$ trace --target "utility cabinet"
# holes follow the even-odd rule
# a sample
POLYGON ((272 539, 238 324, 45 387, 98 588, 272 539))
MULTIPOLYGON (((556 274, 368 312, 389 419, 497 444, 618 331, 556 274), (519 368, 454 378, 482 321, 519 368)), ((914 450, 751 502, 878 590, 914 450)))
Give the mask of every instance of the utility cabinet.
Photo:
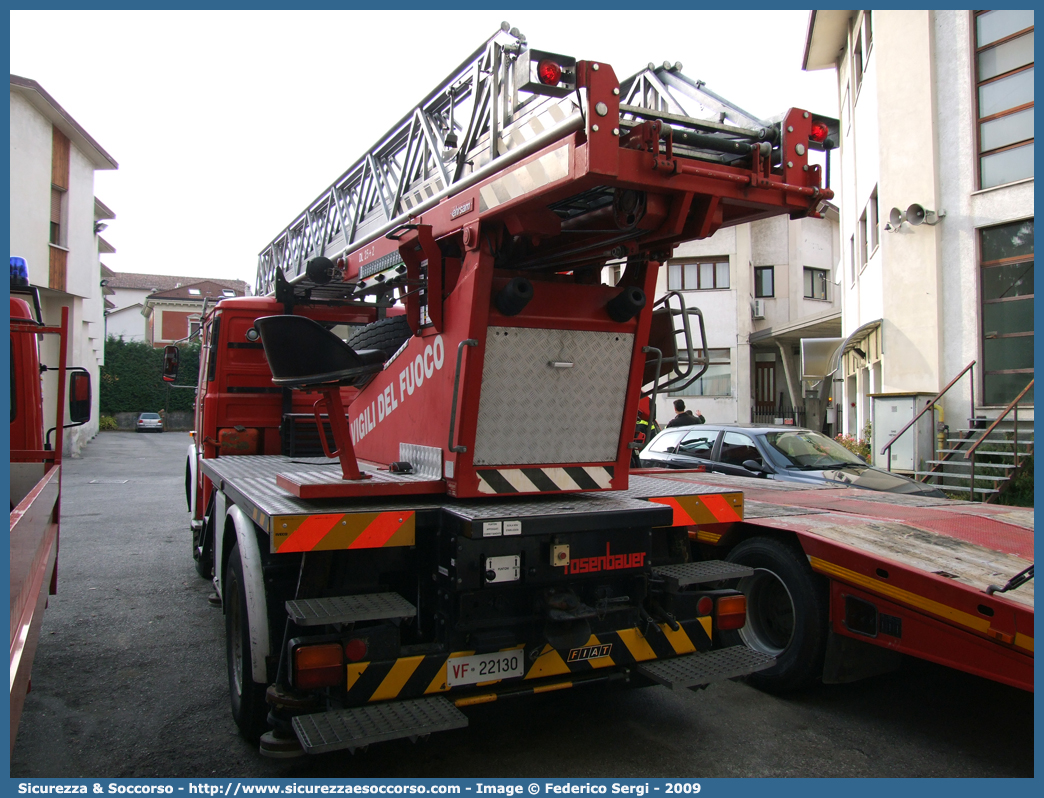
MULTIPOLYGON (((892 393, 870 394, 871 405, 872 443, 871 462, 879 468, 889 469, 889 462, 880 450, 936 395, 932 393, 892 393)), ((926 413, 892 445, 890 452, 890 467, 892 471, 909 472, 926 470, 926 462, 935 458, 934 446, 935 438, 935 410, 926 413)))

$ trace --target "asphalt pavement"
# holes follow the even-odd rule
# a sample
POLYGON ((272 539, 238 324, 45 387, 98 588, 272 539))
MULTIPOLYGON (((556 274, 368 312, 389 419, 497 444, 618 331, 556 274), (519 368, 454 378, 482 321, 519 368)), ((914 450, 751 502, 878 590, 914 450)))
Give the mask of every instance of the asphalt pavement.
POLYGON ((763 694, 741 682, 727 682, 696 693, 659 687, 612 693, 574 691, 467 708, 469 727, 414 744, 402 741, 374 745, 365 751, 288 760, 265 759, 238 735, 228 706, 222 613, 206 601, 213 587, 194 572, 184 490, 184 466, 189 437, 184 433, 145 434, 106 432, 64 464, 58 595, 50 599, 11 765, 14 777, 697 777, 1031 777, 1033 773, 1033 695, 925 662, 909 660, 899 672, 849 685, 824 686, 786 699, 763 694))

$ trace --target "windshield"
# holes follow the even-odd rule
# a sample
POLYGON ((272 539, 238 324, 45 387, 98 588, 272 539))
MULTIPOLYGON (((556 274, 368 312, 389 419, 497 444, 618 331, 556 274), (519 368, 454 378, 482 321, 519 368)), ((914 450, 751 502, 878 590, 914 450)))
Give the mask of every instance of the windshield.
POLYGON ((157 413, 144 413, 139 417, 142 419, 153 420, 161 418, 157 413))
POLYGON ((782 431, 764 434, 763 438, 766 442, 769 455, 776 465, 786 468, 794 469, 799 468, 808 470, 828 468, 843 465, 867 465, 862 459, 830 438, 820 433, 811 431, 782 431))

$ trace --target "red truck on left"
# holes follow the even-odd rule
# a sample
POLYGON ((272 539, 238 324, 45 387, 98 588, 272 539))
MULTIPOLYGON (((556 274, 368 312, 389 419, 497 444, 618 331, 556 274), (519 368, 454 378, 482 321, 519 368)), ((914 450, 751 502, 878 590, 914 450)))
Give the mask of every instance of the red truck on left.
POLYGON ((91 377, 84 369, 66 366, 69 337, 69 310, 63 306, 59 326, 48 326, 42 319, 38 291, 30 285, 24 259, 11 257, 10 334, 10 678, 11 746, 13 750, 22 709, 30 684, 31 669, 48 595, 56 594, 63 439, 63 429, 87 423, 91 410, 91 377), (59 352, 57 365, 41 365, 39 341, 44 334, 59 336, 59 352), (46 372, 57 374, 56 405, 46 416, 41 383, 46 372), (68 389, 68 415, 65 406, 68 389))

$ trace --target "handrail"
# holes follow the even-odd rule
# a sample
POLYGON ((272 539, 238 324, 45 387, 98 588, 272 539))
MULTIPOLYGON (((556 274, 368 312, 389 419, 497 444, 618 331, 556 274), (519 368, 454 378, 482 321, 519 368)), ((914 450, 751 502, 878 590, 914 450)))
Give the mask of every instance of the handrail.
MULTIPOLYGON (((1018 448, 1018 403, 1025 395, 1033 385, 1034 381, 1032 378, 1027 385, 969 449, 965 455, 965 459, 970 459, 970 480, 969 497, 973 502, 975 497, 975 453, 979 446, 1006 416, 1014 409, 1013 426, 1013 461, 1016 471, 1019 465, 1018 448)), ((991 501, 996 494, 986 500, 991 501)))
MULTIPOLYGON (((882 447, 880 454, 889 453, 892 446, 908 429, 912 427, 923 414, 934 407, 935 403, 967 372, 973 368, 977 361, 973 360, 960 372, 932 399, 927 402, 924 408, 918 413, 895 435, 882 447)), ((975 410, 974 403, 974 377, 972 374, 971 391, 971 417, 974 417, 975 410)), ((887 459, 887 470, 891 471, 891 458, 890 455, 887 459)))
MULTIPOLYGON (((965 459, 969 459, 986 438, 1012 410, 1024 396, 1033 386, 1034 381, 1032 378, 1027 385, 968 450, 965 455, 965 459)), ((1015 465, 1018 466, 1018 453, 1016 447, 1015 454, 1015 465)))

